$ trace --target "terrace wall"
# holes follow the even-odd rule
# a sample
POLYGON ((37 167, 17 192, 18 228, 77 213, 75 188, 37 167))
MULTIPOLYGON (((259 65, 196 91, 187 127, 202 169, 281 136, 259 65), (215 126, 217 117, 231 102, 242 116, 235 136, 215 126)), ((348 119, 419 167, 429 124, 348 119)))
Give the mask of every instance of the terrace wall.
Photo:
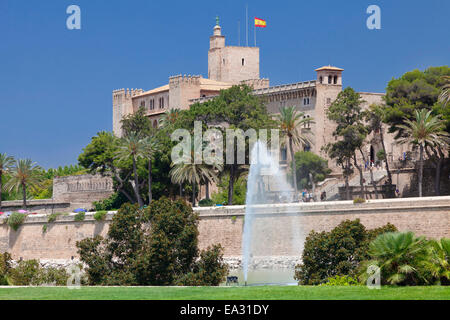
MULTIPOLYGON (((275 230, 271 237, 272 255, 278 256, 291 255, 293 251, 300 254, 299 248, 291 248, 285 240, 292 231, 292 221, 297 221, 302 228, 301 232, 305 237, 311 230, 322 231, 329 231, 344 220, 358 218, 369 229, 375 228, 390 222, 402 231, 410 230, 417 234, 432 238, 450 237, 450 196, 440 197, 371 200, 363 204, 354 204, 350 201, 270 205, 259 206, 259 219, 272 228, 267 228, 267 232, 275 230)), ((48 218, 44 215, 29 216, 25 222, 16 232, 0 221, 0 252, 7 251, 11 253, 15 259, 21 258, 26 259, 70 259, 77 256, 75 242, 98 234, 105 235, 114 213, 110 212, 104 222, 98 222, 94 220, 92 214, 88 213, 85 220, 81 222, 75 222, 72 215, 59 217, 57 221, 48 225, 46 233, 42 233, 42 228, 48 218)), ((245 210, 245 206, 233 206, 229 207, 195 208, 200 217, 199 226, 199 248, 205 248, 209 245, 220 242, 224 248, 226 256, 241 256, 241 242, 245 210)))

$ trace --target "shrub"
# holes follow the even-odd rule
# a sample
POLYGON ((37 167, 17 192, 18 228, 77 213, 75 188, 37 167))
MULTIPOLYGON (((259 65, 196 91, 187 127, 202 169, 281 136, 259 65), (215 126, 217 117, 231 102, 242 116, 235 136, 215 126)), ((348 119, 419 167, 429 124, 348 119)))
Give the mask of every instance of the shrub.
POLYGON ((15 268, 10 268, 8 273, 9 277, 9 284, 19 286, 27 286, 31 285, 35 286, 44 285, 57 285, 61 286, 66 285, 69 276, 64 268, 60 268, 50 267, 44 268, 40 266, 39 261, 34 259, 32 260, 20 260, 15 268))
POLYGON ((8 275, 11 269, 11 261, 12 263, 11 255, 7 252, 4 253, 0 253, 0 285, 9 285, 10 283, 8 277, 8 275))
POLYGON ((358 197, 354 199, 353 202, 355 204, 365 203, 366 201, 365 199, 358 197))
POLYGON ((194 264, 193 270, 177 281, 177 285, 194 286, 206 286, 208 285, 217 286, 224 281, 226 276, 228 273, 228 267, 223 259, 223 248, 219 245, 214 245, 201 252, 199 261, 194 264))
POLYGON ((343 275, 356 276, 358 272, 358 268, 361 262, 368 259, 368 248, 370 241, 380 234, 396 230, 395 226, 388 224, 380 228, 367 231, 357 218, 353 221, 347 220, 342 222, 330 232, 317 232, 311 231, 306 239, 302 256, 302 264, 296 265, 295 278, 301 285, 315 285, 326 282, 328 278, 338 275, 343 275))
POLYGON ((14 230, 17 231, 20 226, 21 225, 22 225, 25 220, 26 216, 26 214, 17 212, 13 212, 8 218, 7 224, 14 230))
POLYGON ((74 221, 75 221, 79 222, 84 220, 85 218, 85 213, 86 212, 82 211, 78 213, 74 216, 74 221))
POLYGON ((33 279, 37 274, 39 270, 40 266, 38 261, 33 259, 34 260, 23 260, 19 261, 16 267, 10 270, 10 279, 13 285, 20 286, 26 286, 31 284, 33 279))
POLYGON ((434 283, 441 285, 450 285, 450 239, 446 238, 443 238, 439 241, 434 239, 429 241, 430 249, 430 257, 424 262, 424 266, 434 279, 434 283))
POLYGON ((30 285, 40 286, 41 285, 48 285, 63 286, 67 285, 67 281, 69 277, 69 275, 65 269, 61 267, 58 268, 54 267, 48 267, 44 268, 40 267, 39 268, 35 275, 31 280, 30 285))
POLYGON ((117 193, 113 193, 110 197, 100 201, 94 201, 92 204, 94 208, 94 210, 98 211, 102 211, 106 210, 107 211, 116 210, 116 209, 121 207, 123 204, 127 202, 127 200, 125 196, 121 193, 119 192, 115 192, 117 193))
POLYGON ((108 212, 103 210, 104 211, 97 211, 94 215, 94 219, 97 221, 101 221, 105 220, 106 216, 108 212))
POLYGON ((374 265, 380 268, 381 283, 393 285, 428 285, 433 283, 433 276, 427 268, 427 263, 431 257, 431 250, 430 242, 423 237, 417 237, 411 232, 390 232, 380 235, 370 243, 368 252, 371 259, 361 264, 360 273, 360 277, 361 281, 366 281, 368 276, 366 271, 369 266, 374 265))
POLYGON ((47 218, 47 221, 48 223, 52 223, 56 221, 58 216, 60 216, 64 214, 62 213, 54 213, 50 214, 47 218))
POLYGON ((214 202, 212 199, 203 199, 199 201, 199 206, 202 207, 207 207, 214 206, 215 203, 214 202))
POLYGON ((323 286, 355 286, 360 285, 360 284, 356 278, 345 275, 344 276, 336 275, 336 276, 328 278, 326 282, 320 285, 323 286))
POLYGON ((42 233, 46 233, 47 229, 48 229, 48 225, 46 224, 44 224, 42 228, 42 233))
POLYGON ((98 236, 77 242, 77 246, 81 261, 87 265, 86 271, 90 285, 171 285, 187 283, 189 281, 199 283, 201 280, 204 285, 216 285, 226 272, 223 262, 221 248, 217 246, 200 253, 199 260, 198 239, 198 216, 187 203, 181 200, 172 201, 164 197, 151 203, 149 207, 140 210, 137 205, 124 204, 113 218, 106 239, 98 236))

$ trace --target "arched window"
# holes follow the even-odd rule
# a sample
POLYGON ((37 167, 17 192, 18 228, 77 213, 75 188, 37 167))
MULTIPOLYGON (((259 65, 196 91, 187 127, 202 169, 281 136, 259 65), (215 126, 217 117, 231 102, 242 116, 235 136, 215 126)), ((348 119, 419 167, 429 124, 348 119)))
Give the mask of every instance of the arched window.
POLYGON ((246 65, 245 64, 245 60, 246 59, 242 58, 242 66, 246 65))
POLYGON ((157 120, 154 120, 153 123, 153 127, 156 128, 157 128, 158 124, 157 120))
POLYGON ((332 82, 332 77, 330 74, 328 77, 328 84, 331 84, 332 82))
POLYGON ((323 81, 323 77, 321 75, 319 79, 321 80, 319 80, 322 85, 323 81))
POLYGON ((335 74, 334 79, 334 84, 337 84, 337 77, 335 74))

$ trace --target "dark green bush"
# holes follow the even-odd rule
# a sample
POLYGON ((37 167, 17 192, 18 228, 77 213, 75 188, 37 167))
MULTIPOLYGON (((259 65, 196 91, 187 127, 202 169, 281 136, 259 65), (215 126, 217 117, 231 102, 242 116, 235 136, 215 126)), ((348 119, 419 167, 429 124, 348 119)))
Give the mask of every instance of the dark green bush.
POLYGON ((108 212, 106 211, 97 211, 94 215, 94 219, 97 221, 101 221, 105 220, 106 216, 108 212))
POLYGON ((58 216, 60 216, 64 214, 62 213, 54 213, 50 214, 47 218, 47 221, 48 223, 52 223, 56 221, 58 216))
POLYGON ((13 212, 7 219, 8 219, 7 222, 10 227, 14 230, 17 231, 20 226, 21 225, 22 225, 26 218, 26 214, 17 212, 13 212))
POLYGON ((330 232, 319 232, 311 231, 306 239, 302 256, 302 263, 296 266, 295 274, 295 278, 301 285, 316 285, 326 282, 328 278, 338 275, 347 275, 353 277, 357 275, 359 264, 364 260, 368 260, 368 248, 370 241, 380 234, 397 230, 391 223, 379 228, 367 231, 358 219, 353 221, 347 220, 342 222, 330 232))
POLYGON ((69 276, 64 268, 60 268, 50 267, 44 268, 40 266, 39 261, 34 259, 32 260, 20 260, 15 268, 10 268, 8 273, 9 281, 11 285, 20 286, 27 286, 31 285, 35 286, 44 285, 54 285, 61 286, 66 285, 69 276))
POLYGON ((63 286, 67 285, 67 281, 69 277, 68 273, 64 268, 60 267, 59 268, 53 267, 48 267, 44 268, 40 267, 35 275, 32 279, 30 285, 38 286, 43 285, 48 285, 63 286))
POLYGON ((200 253, 200 258, 194 265, 191 272, 187 273, 185 276, 180 278, 177 282, 178 285, 189 286, 209 286, 207 285, 217 286, 225 280, 225 278, 228 273, 228 268, 223 259, 223 248, 219 245, 213 245, 200 253))
POLYGON ((200 203, 198 203, 200 207, 207 207, 214 206, 215 203, 214 202, 212 199, 203 199, 198 202, 200 203))
POLYGON ((90 285, 176 285, 190 273, 196 274, 202 270, 207 270, 211 274, 203 280, 205 285, 216 285, 216 278, 227 272, 222 261, 221 247, 214 248, 201 254, 199 260, 198 244, 197 215, 188 204, 181 200, 173 201, 163 197, 157 201, 153 201, 150 206, 144 209, 139 209, 137 205, 124 204, 113 218, 106 239, 99 236, 82 240, 76 243, 81 261, 87 265, 86 271, 90 285), (219 270, 212 270, 215 266, 219 270))
POLYGON ((128 202, 128 201, 125 196, 121 193, 117 192, 112 194, 109 198, 99 201, 94 201, 92 204, 94 208, 94 210, 99 211, 109 211, 116 210, 121 207, 124 203, 128 202))
POLYGON ((85 212, 82 211, 82 212, 77 213, 74 217, 74 221, 78 221, 79 222, 85 220, 85 212))
POLYGON ((3 253, 0 253, 0 285, 9 285, 9 282, 8 275, 11 269, 11 261, 12 263, 11 255, 7 252, 3 253))
POLYGON ((369 266, 373 265, 380 268, 381 284, 394 285, 406 285, 410 286, 419 285, 448 284, 450 279, 450 240, 444 238, 439 241, 435 240, 428 240, 424 237, 417 237, 411 232, 390 232, 378 236, 369 244, 369 259, 361 264, 360 271, 360 278, 362 282, 366 281, 368 277, 367 271, 369 266))
POLYGON ((34 260, 23 260, 19 261, 17 266, 10 270, 10 279, 13 285, 20 286, 26 286, 31 284, 33 279, 37 276, 40 267, 38 261, 33 259, 34 260))

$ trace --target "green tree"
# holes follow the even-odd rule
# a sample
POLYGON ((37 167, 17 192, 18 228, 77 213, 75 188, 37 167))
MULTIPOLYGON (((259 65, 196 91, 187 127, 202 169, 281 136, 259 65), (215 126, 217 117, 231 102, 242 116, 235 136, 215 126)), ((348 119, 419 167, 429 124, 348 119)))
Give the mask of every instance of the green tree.
MULTIPOLYGON (((379 133, 382 147, 382 159, 385 163, 388 179, 388 183, 391 187, 393 183, 392 180, 392 175, 390 170, 389 163, 387 156, 387 153, 384 140, 384 132, 383 119, 385 119, 385 111, 383 106, 374 104, 369 107, 369 111, 365 113, 365 120, 368 124, 368 135, 372 132, 379 133)), ((371 179, 373 182, 373 174, 372 170, 374 169, 370 166, 371 179)))
POLYGON ((294 146, 299 147, 303 145, 310 145, 311 143, 309 138, 301 132, 301 128, 304 124, 312 122, 314 120, 311 118, 305 118, 303 113, 296 110, 295 106, 285 107, 280 109, 280 113, 278 116, 278 122, 280 130, 285 141, 287 139, 291 156, 291 168, 293 176, 293 185, 296 195, 298 191, 297 184, 297 179, 295 159, 294 150, 294 146))
POLYGON ((328 168, 328 161, 313 153, 309 151, 301 151, 296 153, 295 152, 296 173, 298 184, 300 188, 312 188, 314 193, 315 186, 318 182, 323 181, 327 175, 331 173, 331 169, 328 168))
POLYGON ((443 77, 444 81, 445 81, 443 86, 442 87, 441 92, 439 96, 439 100, 445 107, 450 101, 450 76, 445 76, 443 77))
POLYGON ((77 242, 77 246, 81 261, 87 265, 86 271, 91 285, 187 285, 198 282, 201 277, 203 281, 200 285, 216 285, 221 282, 226 274, 226 266, 223 262, 223 252, 215 246, 199 254, 198 245, 198 215, 182 200, 172 201, 163 197, 154 201, 145 209, 139 209, 137 205, 125 204, 115 215, 108 231, 107 238, 98 236, 77 242), (205 271, 209 273, 206 278, 205 271))
POLYGON ((403 130, 404 136, 397 139, 398 142, 402 144, 408 143, 416 145, 419 147, 419 170, 418 175, 419 197, 422 197, 423 161, 424 163, 424 151, 426 147, 435 148, 439 147, 441 148, 448 145, 450 140, 449 139, 450 135, 444 131, 445 127, 444 121, 437 116, 432 116, 432 110, 423 109, 415 111, 415 120, 404 119, 404 125, 398 125, 399 129, 403 130))
MULTIPOLYGON (((439 116, 445 121, 446 132, 450 133, 450 109, 446 105, 445 93, 448 88, 448 80, 450 76, 450 68, 447 66, 431 67, 423 71, 415 70, 406 73, 398 79, 392 79, 388 84, 385 97, 386 103, 384 107, 384 117, 383 121, 389 125, 389 132, 394 133, 396 139, 405 137, 406 135, 402 126, 405 125, 405 120, 415 120, 415 110, 423 109, 432 110, 434 115, 439 116)), ((441 168, 444 162, 445 155, 445 151, 438 147, 432 148, 429 146, 425 151, 436 169, 435 174, 435 194, 440 196, 440 182, 441 168)))
MULTIPOLYGON (((137 162, 139 158, 144 158, 152 152, 153 152, 153 141, 147 140, 140 138, 136 133, 130 133, 126 136, 120 139, 119 147, 116 152, 116 156, 117 160, 126 162, 127 160, 131 159, 132 163, 132 168, 134 183, 132 186, 138 203, 141 208, 144 204, 140 193, 140 189, 142 185, 142 181, 140 183, 137 168, 137 162)), ((151 175, 151 166, 148 174, 151 175)))
POLYGON ((205 163, 197 164, 194 160, 194 156, 192 152, 190 158, 186 157, 176 163, 172 163, 172 168, 169 174, 171 176, 173 183, 181 184, 185 182, 189 182, 192 186, 192 205, 195 206, 196 204, 195 200, 196 196, 196 186, 203 181, 207 181, 218 182, 217 172, 223 171, 223 166, 220 164, 209 165, 205 163))
POLYGON ((326 113, 328 118, 336 123, 336 127, 332 135, 340 140, 333 143, 329 143, 325 146, 325 150, 331 158, 336 159, 338 164, 342 165, 344 176, 346 180, 345 184, 347 193, 347 199, 349 199, 349 189, 348 178, 351 173, 351 160, 359 172, 360 176, 361 198, 365 198, 363 171, 362 166, 357 162, 356 151, 359 150, 363 156, 361 148, 368 133, 368 129, 364 123, 364 113, 362 110, 361 105, 363 102, 360 95, 351 88, 347 86, 343 91, 339 93, 337 98, 330 106, 326 113))
POLYGON ((15 190, 17 193, 20 189, 22 191, 23 205, 24 209, 26 209, 27 205, 26 201, 27 197, 27 188, 35 189, 39 186, 42 179, 41 173, 42 169, 35 163, 33 163, 31 159, 21 159, 17 160, 15 166, 11 170, 11 177, 5 186, 8 191, 15 190))
POLYGON ((179 118, 180 118, 181 110, 176 108, 167 111, 163 114, 160 120, 159 125, 160 123, 160 128, 169 129, 169 130, 173 128, 176 124, 179 118))
MULTIPOLYGON (((387 85, 385 99, 386 103, 385 108, 385 122, 390 125, 389 132, 396 133, 397 138, 404 135, 402 129, 399 125, 403 125, 406 119, 413 120, 415 117, 415 110, 422 109, 434 110, 436 115, 441 104, 438 100, 446 81, 446 77, 450 76, 450 68, 447 66, 431 67, 423 71, 417 69, 406 73, 397 79, 392 79, 387 85)), ((447 119, 450 123, 450 118, 447 119)))
POLYGON ((154 129, 150 120, 146 115, 146 111, 145 107, 140 107, 135 113, 129 114, 123 117, 121 121, 121 125, 123 136, 133 135, 137 135, 141 138, 153 135, 154 129))
MULTIPOLYGON (((255 130, 276 128, 276 123, 268 113, 266 108, 261 98, 253 94, 253 89, 245 85, 234 86, 226 90, 222 90, 218 96, 209 101, 202 103, 196 103, 191 106, 189 110, 181 112, 176 125, 177 128, 184 128, 188 130, 192 130, 194 126, 194 121, 201 121, 204 128, 212 127, 221 131, 225 141, 231 138, 227 136, 226 129, 235 130, 241 130, 245 133, 249 129, 255 130)), ((246 153, 245 164, 239 164, 236 155, 237 146, 234 143, 234 149, 226 152, 233 152, 233 161, 223 161, 224 165, 223 176, 226 174, 229 178, 228 193, 228 205, 233 204, 234 188, 236 180, 247 172, 248 168, 248 153, 246 153)), ((249 150, 249 142, 246 140, 246 149, 249 150)))
POLYGON ((2 204, 2 199, 3 183, 2 185, 3 179, 3 174, 4 174, 10 171, 12 167, 14 162, 14 158, 10 156, 9 156, 5 153, 0 153, 0 209, 2 204))
POLYGON ((144 153, 148 160, 148 203, 150 204, 152 200, 152 163, 159 148, 159 144, 157 139, 155 135, 151 135, 143 139, 142 144, 143 142, 144 153))
POLYGON ((130 202, 134 203, 138 200, 132 195, 133 190, 129 183, 129 179, 133 172, 126 163, 121 162, 116 159, 116 155, 119 144, 119 139, 115 137, 111 132, 100 132, 90 140, 92 141, 83 149, 83 153, 79 155, 78 160, 80 165, 89 170, 90 173, 94 174, 98 173, 104 175, 112 175, 115 181, 115 186, 116 190, 122 193, 130 202))

